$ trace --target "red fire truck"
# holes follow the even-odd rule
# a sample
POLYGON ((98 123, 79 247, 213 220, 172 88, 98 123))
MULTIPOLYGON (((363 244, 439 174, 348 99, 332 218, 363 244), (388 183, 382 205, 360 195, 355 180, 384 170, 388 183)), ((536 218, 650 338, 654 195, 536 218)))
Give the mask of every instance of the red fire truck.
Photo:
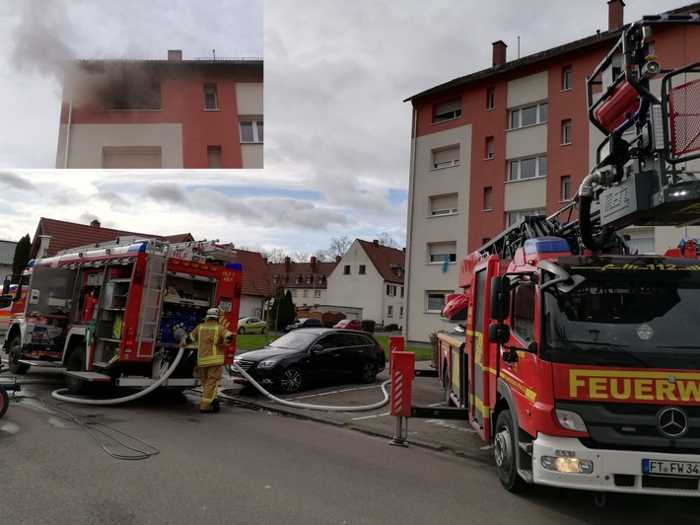
MULTIPOLYGON (((686 169, 688 161, 700 158, 697 108, 700 103, 700 63, 664 75, 660 100, 649 91, 649 78, 659 74, 659 65, 647 53, 651 25, 676 21, 657 18, 632 25, 588 81, 590 120, 608 136, 598 151, 596 168, 580 187, 577 200, 551 216, 527 216, 466 257, 460 267, 459 285, 465 292, 449 297, 443 316, 463 322, 465 337, 438 335, 437 364, 449 402, 467 410, 469 422, 485 442, 492 443, 499 477, 505 488, 515 493, 531 483, 603 492, 629 492, 700 496, 700 346, 695 329, 700 311, 700 265, 695 242, 684 243, 663 255, 633 255, 619 230, 630 225, 680 225, 699 221, 700 178, 686 169), (621 103, 616 93, 633 89, 635 96, 621 103), (602 84, 602 94, 592 97, 593 87, 602 84)), ((697 23, 695 15, 685 22, 697 23)))
MULTIPOLYGON (((56 256, 31 261, 24 277, 27 285, 19 287, 15 303, 22 306, 22 312, 14 315, 9 327, 5 344, 12 373, 25 374, 31 366, 64 367, 69 390, 74 393, 81 391, 91 382, 124 387, 147 386, 154 383, 169 366, 179 347, 179 336, 190 331, 204 319, 207 308, 218 307, 222 314, 222 320, 235 334, 239 310, 242 270, 239 264, 226 262, 230 253, 212 243, 170 244, 151 239, 119 241, 69 250, 56 256)), ((164 386, 184 388, 195 384, 192 372, 196 359, 192 351, 182 359, 164 386)), ((232 364, 236 343, 226 350, 226 362, 232 364)))

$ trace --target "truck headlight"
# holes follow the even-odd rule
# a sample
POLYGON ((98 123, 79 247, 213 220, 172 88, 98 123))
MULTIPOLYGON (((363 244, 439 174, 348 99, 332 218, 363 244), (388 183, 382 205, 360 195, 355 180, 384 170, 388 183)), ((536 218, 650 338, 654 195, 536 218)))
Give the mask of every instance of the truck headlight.
POLYGON ((580 415, 575 412, 567 410, 557 409, 555 411, 557 422, 565 429, 580 432, 587 432, 586 426, 580 415))
POLYGON ((264 360, 257 365, 258 368, 269 368, 274 366, 278 363, 277 362, 276 360, 264 360))
MULTIPOLYGON (((571 473, 592 474, 594 466, 593 461, 579 458, 568 455, 559 455, 555 456, 541 456, 541 465, 545 469, 562 473, 571 473)), ((574 454, 570 451, 560 451, 558 450, 554 452, 558 454, 560 453, 564 454, 569 453, 574 454)))

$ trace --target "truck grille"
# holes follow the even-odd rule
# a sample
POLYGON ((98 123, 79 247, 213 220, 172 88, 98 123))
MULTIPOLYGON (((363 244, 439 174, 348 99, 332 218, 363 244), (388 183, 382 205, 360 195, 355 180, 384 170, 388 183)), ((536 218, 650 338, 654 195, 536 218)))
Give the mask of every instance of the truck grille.
POLYGON ((684 453, 700 453, 700 406, 686 406, 680 407, 688 416, 688 430, 681 438, 671 439, 660 434, 657 424, 657 413, 667 405, 581 402, 556 402, 557 408, 576 412, 582 417, 589 431, 589 437, 580 439, 582 443, 589 448, 596 448, 684 453))

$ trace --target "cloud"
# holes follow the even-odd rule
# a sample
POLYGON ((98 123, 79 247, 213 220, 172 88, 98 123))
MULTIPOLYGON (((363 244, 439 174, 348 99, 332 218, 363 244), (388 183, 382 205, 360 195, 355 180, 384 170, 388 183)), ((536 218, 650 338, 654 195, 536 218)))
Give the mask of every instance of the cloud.
POLYGON ((27 180, 27 179, 16 174, 8 171, 0 171, 0 184, 13 189, 20 190, 29 190, 34 191, 36 189, 32 183, 27 180))

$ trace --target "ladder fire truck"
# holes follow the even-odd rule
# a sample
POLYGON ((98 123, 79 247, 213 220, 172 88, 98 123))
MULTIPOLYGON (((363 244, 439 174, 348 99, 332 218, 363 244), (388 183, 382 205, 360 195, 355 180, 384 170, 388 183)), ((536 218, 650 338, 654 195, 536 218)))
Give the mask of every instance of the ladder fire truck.
POLYGON ((463 322, 465 337, 438 335, 437 364, 449 402, 467 410, 469 422, 485 442, 492 443, 499 477, 506 490, 517 492, 532 483, 600 492, 629 492, 700 496, 700 341, 695 330, 700 312, 700 262, 695 241, 686 242, 662 256, 632 254, 619 230, 630 225, 685 225, 700 222, 700 178, 692 171, 693 161, 700 157, 700 62, 663 74, 660 98, 653 94, 649 80, 664 73, 647 51, 652 28, 664 24, 698 24, 697 15, 644 17, 624 30, 620 39, 587 81, 590 119, 607 137, 597 152, 597 166, 581 185, 577 199, 552 216, 528 216, 470 254, 460 264, 459 285, 465 293, 449 296, 443 314, 447 319, 463 322))
MULTIPOLYGON (((64 368, 68 390, 73 393, 83 392, 90 383, 120 387, 146 387, 158 380, 173 361, 180 346, 180 337, 202 321, 208 308, 218 307, 231 332, 236 333, 240 299, 242 270, 239 264, 231 262, 231 250, 211 242, 171 244, 152 239, 121 238, 111 242, 67 250, 55 256, 30 261, 14 301, 17 311, 10 323, 5 344, 11 371, 23 375, 33 366, 64 368)), ((162 386, 180 388, 195 386, 192 370, 196 362, 195 351, 188 351, 162 386)), ((235 341, 226 351, 226 363, 233 363, 235 341)))

